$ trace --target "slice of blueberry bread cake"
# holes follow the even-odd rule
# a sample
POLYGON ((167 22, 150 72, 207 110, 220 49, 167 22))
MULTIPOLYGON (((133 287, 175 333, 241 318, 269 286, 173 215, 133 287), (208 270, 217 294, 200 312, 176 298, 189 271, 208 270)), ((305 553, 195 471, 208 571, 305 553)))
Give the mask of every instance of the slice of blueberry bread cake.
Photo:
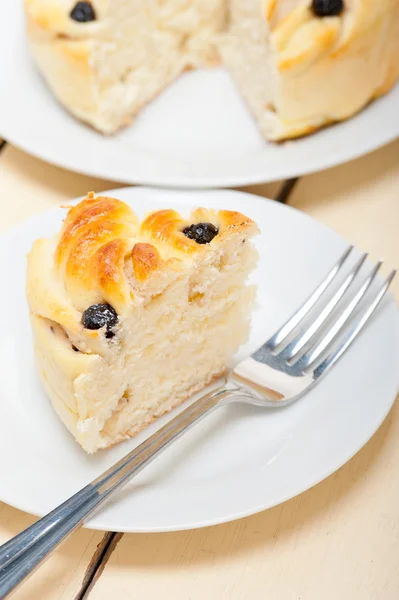
POLYGON ((163 210, 150 214, 141 222, 130 207, 117 199, 90 194, 85 200, 70 209, 60 232, 55 238, 36 240, 28 258, 27 289, 38 367, 46 390, 59 416, 84 449, 90 453, 128 438, 224 373, 233 354, 247 337, 255 290, 245 282, 256 263, 257 253, 250 239, 258 230, 254 222, 240 213, 224 210, 195 209, 187 220, 174 210, 163 210))
POLYGON ((357 113, 371 101, 389 91, 399 78, 399 0, 261 0, 229 0, 230 14, 229 23, 221 43, 222 59, 255 117, 262 133, 267 140, 280 140, 305 135, 329 124, 347 119, 357 113))
POLYGON ((224 21, 224 0, 94 0, 90 1, 60 0, 25 0, 28 39, 34 60, 54 94, 68 110, 103 133, 110 134, 131 122, 139 110, 186 69, 214 65, 217 61, 216 36, 224 21))

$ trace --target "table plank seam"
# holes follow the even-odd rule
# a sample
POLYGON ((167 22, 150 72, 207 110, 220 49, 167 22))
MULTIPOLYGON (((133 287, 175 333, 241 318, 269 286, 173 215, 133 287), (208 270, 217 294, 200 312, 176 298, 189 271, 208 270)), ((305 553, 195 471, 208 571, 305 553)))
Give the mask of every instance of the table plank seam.
POLYGON ((123 535, 122 533, 110 532, 106 532, 102 539, 98 545, 96 550, 89 563, 84 576, 79 590, 74 600, 85 600, 103 571, 113 551, 123 535))
POLYGON ((288 179, 283 182, 274 198, 277 202, 284 203, 288 203, 290 196, 298 182, 299 178, 295 176, 294 178, 288 179))

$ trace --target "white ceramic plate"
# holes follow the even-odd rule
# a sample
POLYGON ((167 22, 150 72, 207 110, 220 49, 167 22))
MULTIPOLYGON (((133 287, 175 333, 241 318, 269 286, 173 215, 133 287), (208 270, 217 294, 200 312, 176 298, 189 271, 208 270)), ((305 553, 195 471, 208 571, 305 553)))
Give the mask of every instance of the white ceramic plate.
MULTIPOLYGON (((388 296, 361 336, 327 377, 299 403, 276 412, 239 405, 221 409, 197 426, 136 478, 87 524, 92 528, 119 531, 161 531, 194 528, 235 519, 268 508, 300 493, 331 474, 361 448, 380 425, 391 407, 399 386, 399 318, 394 300, 388 296)), ((84 453, 57 418, 41 387, 35 369, 24 289, 25 257, 35 237, 49 235, 58 230, 65 211, 57 209, 26 222, 0 240, 0 268, 3 291, 0 297, 0 500, 41 516, 102 472, 170 418, 163 418, 134 439, 92 456, 84 453)), ((139 214, 163 207, 173 207, 185 213, 194 205, 243 210, 259 223, 262 233, 257 242, 261 258, 254 279, 258 285, 258 309, 254 312, 251 338, 237 358, 243 358, 261 344, 303 301, 341 254, 347 243, 330 230, 294 209, 258 197, 231 191, 164 191, 155 189, 127 188, 109 193, 132 204, 139 214)))
POLYGON ((223 187, 265 182, 312 172, 342 163, 368 152, 394 139, 399 135, 399 86, 387 96, 377 101, 351 120, 302 139, 280 145, 265 143, 227 73, 220 69, 187 73, 170 87, 142 113, 133 126, 113 137, 104 137, 74 119, 55 101, 32 64, 25 40, 22 0, 0 0, 2 8, 0 23, 0 67, 1 81, 0 106, 0 135, 17 146, 47 161, 74 171, 122 182, 182 187, 223 187))

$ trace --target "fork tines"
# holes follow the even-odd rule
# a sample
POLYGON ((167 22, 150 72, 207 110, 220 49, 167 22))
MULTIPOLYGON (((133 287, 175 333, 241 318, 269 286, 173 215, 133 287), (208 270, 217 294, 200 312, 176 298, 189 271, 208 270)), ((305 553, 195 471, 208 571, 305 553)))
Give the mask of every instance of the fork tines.
POLYGON ((318 377, 334 364, 354 339, 373 313, 382 299, 397 271, 393 270, 377 289, 369 290, 376 281, 376 276, 383 262, 379 261, 366 276, 360 274, 368 254, 362 254, 349 271, 337 289, 331 294, 331 290, 336 287, 337 277, 343 273, 354 246, 350 246, 331 270, 323 281, 299 309, 274 335, 268 342, 268 346, 274 355, 285 360, 289 366, 295 366, 305 373, 312 372, 314 379, 318 377))

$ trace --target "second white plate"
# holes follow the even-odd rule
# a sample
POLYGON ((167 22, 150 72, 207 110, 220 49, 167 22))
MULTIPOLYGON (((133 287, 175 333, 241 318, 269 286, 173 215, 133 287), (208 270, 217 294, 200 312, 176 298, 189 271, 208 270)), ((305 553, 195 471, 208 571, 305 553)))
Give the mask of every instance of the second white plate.
POLYGON ((220 69, 187 73, 171 86, 141 114, 134 125, 113 137, 104 137, 73 118, 55 100, 37 72, 31 60, 25 40, 23 2, 2 0, 2 18, 0 22, 0 67, 2 92, 0 96, 0 136, 39 158, 77 172, 122 182, 181 187, 224 187, 264 182, 292 177, 340 164, 375 149, 399 136, 399 86, 349 121, 329 128, 305 138, 282 144, 268 144, 262 139, 251 116, 226 72, 220 69))
MULTIPOLYGON (((95 529, 144 532, 195 528, 231 520, 268 508, 302 492, 335 471, 363 446, 380 425, 391 407, 399 386, 399 318, 394 299, 388 295, 359 338, 324 380, 299 402, 289 408, 273 411, 238 405, 219 410, 188 433, 136 478, 86 525, 95 529)), ((102 472, 170 418, 166 416, 133 439, 94 456, 87 456, 58 419, 40 385, 35 366, 25 293, 26 254, 36 237, 51 235, 59 229, 66 211, 56 209, 28 221, 0 240, 0 270, 5 287, 0 299, 0 451, 1 458, 0 500, 37 515, 43 515, 102 472)), ((130 203, 140 215, 162 207, 171 207, 187 214, 193 205, 241 210, 257 221, 263 233, 257 239, 261 259, 253 280, 258 284, 258 307, 254 314, 250 340, 237 356, 237 360, 249 354, 269 337, 305 299, 341 254, 347 243, 330 230, 294 209, 258 197, 231 191, 195 192, 128 188, 107 193, 130 203)))

